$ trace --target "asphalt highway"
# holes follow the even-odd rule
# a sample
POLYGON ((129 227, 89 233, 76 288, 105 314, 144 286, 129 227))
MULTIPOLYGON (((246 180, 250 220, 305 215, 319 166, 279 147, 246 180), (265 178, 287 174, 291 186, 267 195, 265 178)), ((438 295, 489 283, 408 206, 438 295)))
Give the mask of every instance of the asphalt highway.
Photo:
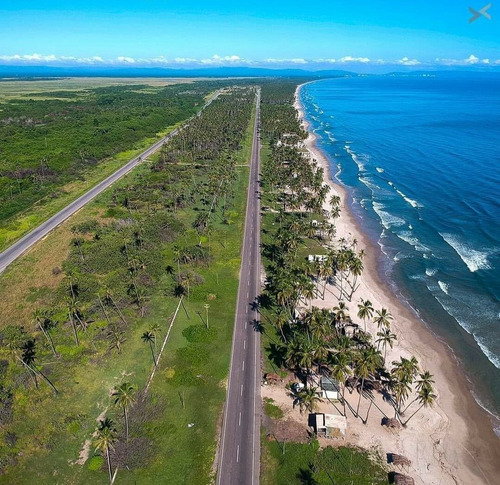
MULTIPOLYGON (((154 144, 138 156, 127 163, 111 175, 84 194, 59 212, 27 234, 0 254, 0 273, 4 271, 10 264, 29 249, 42 238, 102 192, 133 169, 142 161, 160 149, 164 144, 181 131, 183 127, 181 127, 172 131, 166 136, 154 144)), ((222 93, 218 90, 208 101, 203 107, 195 116, 199 116, 204 109, 222 93)), ((182 126, 186 126, 190 120, 189 120, 182 126)))
POLYGON ((259 317, 255 304, 261 289, 260 276, 260 189, 259 185, 260 155, 259 129, 260 123, 260 91, 257 96, 257 102, 251 159, 245 223, 239 285, 232 346, 231 363, 226 400, 224 411, 223 426, 219 453, 217 485, 255 485, 259 484, 260 462, 260 417, 261 409, 260 386, 260 333, 254 329, 259 317))

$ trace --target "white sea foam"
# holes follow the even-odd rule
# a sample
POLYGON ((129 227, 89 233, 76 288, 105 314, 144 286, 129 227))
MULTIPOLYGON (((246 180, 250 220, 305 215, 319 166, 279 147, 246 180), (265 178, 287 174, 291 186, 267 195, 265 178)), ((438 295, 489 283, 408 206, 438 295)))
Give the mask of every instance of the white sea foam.
POLYGON ((446 233, 439 233, 444 240, 453 248, 467 266, 471 272, 475 272, 480 269, 484 270, 491 269, 488 259, 489 253, 485 251, 479 251, 470 247, 470 246, 459 239, 457 235, 446 233))
MULTIPOLYGON (((444 300, 437 295, 434 295, 436 299, 441 305, 446 312, 453 317, 462 328, 474 337, 474 339, 484 354, 492 364, 496 367, 500 369, 500 357, 492 352, 488 347, 484 339, 479 337, 475 335, 471 323, 465 320, 456 314, 457 312, 456 305, 452 304, 451 305, 447 304, 444 300)), ((431 287, 428 287, 432 292, 431 287)))
POLYGON ((406 259, 410 257, 409 255, 401 251, 397 253, 393 258, 394 261, 397 262, 403 259, 406 259))
MULTIPOLYGON (((346 144, 344 148, 345 148, 346 152, 350 155, 352 159, 356 164, 358 166, 358 170, 361 172, 365 171, 365 165, 361 160, 360 158, 361 156, 357 154, 351 149, 349 145, 346 144)), ((366 158, 366 157, 367 156, 363 157, 366 158)))
POLYGON ((426 268, 426 272, 425 270, 426 275, 430 277, 435 275, 437 272, 438 271, 437 268, 426 268))
POLYGON ((358 179, 372 191, 372 193, 374 193, 378 190, 380 190, 380 187, 367 177, 365 176, 358 176, 358 179))
POLYGON ((423 207, 422 204, 421 204, 415 200, 408 197, 402 192, 400 190, 396 189, 396 192, 408 203, 413 207, 416 208, 423 207))
POLYGON ((430 251, 430 250, 427 246, 423 245, 415 235, 410 231, 401 231, 396 233, 396 236, 399 237, 399 238, 412 246, 418 251, 425 253, 430 251))
POLYGON ((384 169, 379 167, 376 167, 376 169, 379 173, 383 173, 384 171, 384 169))
POLYGON ((488 348, 486 344, 485 344, 479 339, 475 337, 475 339, 482 351, 493 364, 494 365, 499 369, 500 369, 500 357, 491 352, 488 348))
POLYGON ((386 230, 392 227, 400 227, 406 224, 405 220, 388 212, 382 209, 386 206, 382 204, 375 201, 373 203, 374 212, 375 211, 381 220, 382 224, 386 230))
POLYGON ((449 284, 446 283, 439 280, 438 279, 438 284, 440 288, 445 294, 449 295, 449 284))

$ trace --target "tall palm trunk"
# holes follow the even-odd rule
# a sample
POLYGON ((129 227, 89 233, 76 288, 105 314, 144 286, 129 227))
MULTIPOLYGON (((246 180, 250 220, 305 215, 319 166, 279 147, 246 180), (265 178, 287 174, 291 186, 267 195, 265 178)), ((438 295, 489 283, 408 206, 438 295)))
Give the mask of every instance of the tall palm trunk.
POLYGON ((72 315, 70 310, 68 310, 68 312, 70 320, 71 325, 73 329, 76 344, 78 347, 80 343, 79 341, 78 332, 72 315))
POLYGON ((123 406, 125 423, 126 431, 126 441, 128 444, 129 436, 129 428, 128 415, 126 405, 123 406))
POLYGON ((150 341, 150 348, 154 365, 156 367, 157 367, 157 363, 153 347, 153 344, 151 340, 150 341))
POLYGON ((113 480, 111 462, 110 460, 109 447, 106 448, 106 452, 108 467, 108 471, 110 483, 111 484, 113 480))
POLYGON ((53 340, 48 331, 46 331, 40 321, 38 321, 38 324, 40 329, 46 338, 53 352, 54 356, 58 357, 53 340))
POLYGON ((417 412, 421 411, 419 410, 423 407, 423 403, 406 421, 402 423, 404 427, 405 426, 407 425, 407 424, 417 412))
POLYGON ((362 376, 361 383, 361 388, 359 392, 358 404, 357 405, 356 414, 359 418, 359 411, 360 403, 364 386, 364 382, 365 378, 363 377, 362 376))

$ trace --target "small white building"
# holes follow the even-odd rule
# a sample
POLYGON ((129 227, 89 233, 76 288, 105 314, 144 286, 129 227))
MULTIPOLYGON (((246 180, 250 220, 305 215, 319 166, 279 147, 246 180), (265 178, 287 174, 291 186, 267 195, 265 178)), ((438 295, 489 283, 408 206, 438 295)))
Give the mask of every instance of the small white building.
POLYGON ((343 438, 345 437, 347 426, 347 421, 345 417, 340 415, 325 414, 321 413, 316 413, 313 417, 313 426, 315 431, 318 436, 322 436, 332 438, 336 437, 343 438))
POLYGON ((340 387, 338 383, 333 378, 325 376, 321 376, 320 380, 320 384, 321 396, 328 399, 335 400, 339 400, 340 387))
POLYGON ((326 255, 308 255, 308 262, 321 262, 319 263, 326 262, 328 258, 328 256, 326 255))

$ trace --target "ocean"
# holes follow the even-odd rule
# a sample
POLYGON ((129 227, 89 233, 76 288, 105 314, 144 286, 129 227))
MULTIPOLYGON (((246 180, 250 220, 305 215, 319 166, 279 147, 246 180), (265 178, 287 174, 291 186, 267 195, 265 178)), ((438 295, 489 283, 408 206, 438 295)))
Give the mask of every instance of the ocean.
POLYGON ((398 296, 413 308, 436 335, 447 343, 460 362, 471 384, 471 391, 479 403, 492 414, 495 431, 500 435, 500 267, 500 73, 436 73, 426 74, 349 77, 318 81, 305 85, 300 94, 306 117, 318 138, 318 146, 328 158, 333 176, 348 190, 350 207, 366 233, 380 249, 379 270, 398 296))

